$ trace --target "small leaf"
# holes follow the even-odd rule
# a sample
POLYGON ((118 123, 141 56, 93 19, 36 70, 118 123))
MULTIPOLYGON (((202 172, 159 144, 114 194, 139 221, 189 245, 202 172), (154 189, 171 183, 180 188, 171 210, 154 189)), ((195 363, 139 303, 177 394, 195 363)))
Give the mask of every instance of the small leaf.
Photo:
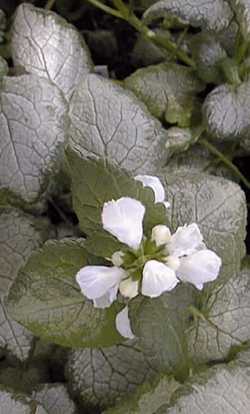
POLYGON ((157 414, 199 414, 203 412, 207 414, 221 413, 232 414, 248 414, 250 405, 250 396, 248 391, 250 386, 250 376, 249 353, 247 353, 244 365, 239 361, 232 362, 228 365, 222 364, 213 367, 199 374, 194 376, 184 385, 174 393, 170 404, 157 411, 157 414))
POLYGON ((245 194, 237 184, 223 178, 199 173, 190 174, 186 173, 186 177, 176 174, 166 176, 166 188, 169 201, 172 207, 171 224, 172 230, 176 230, 178 227, 195 222, 199 227, 204 238, 204 241, 208 248, 213 250, 222 258, 222 266, 219 277, 211 286, 217 283, 222 284, 240 270, 240 263, 245 254, 245 246, 244 241, 246 233, 246 207, 245 194))
POLYGON ((197 64, 197 69, 199 78, 208 83, 213 83, 217 84, 222 83, 223 79, 222 72, 219 65, 222 59, 225 59, 227 55, 224 49, 216 38, 210 34, 206 33, 200 33, 193 37, 191 41, 191 45, 192 55, 197 64))
POLYGON ((140 99, 146 104, 153 115, 161 119, 165 118, 167 122, 184 127, 190 125, 191 119, 195 105, 197 105, 196 93, 202 91, 204 86, 196 77, 192 69, 179 65, 171 63, 164 63, 159 65, 151 66, 138 70, 127 78, 125 80, 125 87, 131 90, 140 99))
POLYGON ((201 363, 225 359, 233 346, 239 346, 250 340, 250 311, 249 307, 250 299, 250 270, 249 265, 243 268, 238 275, 232 277, 223 287, 214 290, 207 300, 202 303, 200 311, 204 316, 204 319, 197 318, 193 326, 189 332, 189 347, 195 363, 201 363))
POLYGON ((15 66, 23 66, 27 72, 46 78, 57 85, 64 93, 67 98, 70 98, 76 86, 91 70, 93 66, 88 49, 84 40, 76 29, 55 13, 38 8, 26 3, 19 6, 16 12, 12 28, 12 53, 15 66))
POLYGON ((200 0, 192 0, 187 2, 186 0, 160 0, 147 9, 144 15, 144 20, 148 23, 155 19, 157 19, 161 17, 176 16, 181 19, 184 23, 189 24, 195 27, 200 27, 212 31, 221 31, 228 27, 233 17, 232 11, 227 1, 223 0, 212 0, 214 1, 207 0, 201 3, 200 0))
MULTIPOLYGON (((146 208, 146 212, 144 220, 144 226, 145 232, 147 235, 155 224, 166 224, 167 220, 166 209, 162 203, 154 204, 154 192, 149 188, 144 188, 140 182, 134 179, 126 172, 104 161, 100 160, 82 158, 74 151, 67 149, 67 159, 70 173, 72 180, 72 189, 74 209, 78 217, 80 224, 80 229, 91 236, 94 231, 103 231, 101 220, 101 214, 104 203, 113 199, 115 200, 125 196, 134 198, 142 202, 146 208)), ((118 242, 116 250, 119 250, 120 245, 118 242)))
POLYGON ((115 318, 116 314, 114 306, 103 310, 94 308, 93 304, 83 296, 77 283, 75 277, 80 268, 87 264, 87 258, 83 240, 66 239, 59 241, 48 241, 43 248, 32 254, 25 266, 21 270, 10 290, 8 298, 8 310, 12 317, 29 329, 36 335, 48 341, 67 347, 109 346, 123 341, 115 327, 115 318))
POLYGON ((17 395, 0 385, 0 400, 1 414, 9 414, 13 413, 18 414, 48 414, 41 405, 32 400, 28 397, 24 395, 17 395))
POLYGON ((48 414, 76 414, 76 407, 74 403, 70 398, 67 390, 64 384, 55 383, 53 384, 43 384, 39 386, 34 390, 32 394, 32 398, 43 406, 48 414))
POLYGON ((14 281, 20 268, 25 262, 33 250, 41 245, 45 241, 48 236, 48 227, 46 221, 39 229, 35 227, 39 222, 29 215, 25 215, 17 210, 10 209, 0 210, 0 301, 0 348, 6 349, 16 357, 22 361, 28 358, 33 342, 33 335, 12 319, 6 308, 5 299, 12 281, 14 281))
POLYGON ((77 151, 86 157, 90 156, 104 159, 109 161, 120 167, 125 169, 133 174, 156 174, 166 161, 167 155, 164 148, 165 140, 165 132, 158 120, 157 120, 150 115, 146 108, 132 93, 125 90, 114 82, 96 75, 88 75, 86 79, 80 83, 75 92, 70 103, 70 107, 71 127, 69 133, 70 138, 69 143, 71 148, 77 151))
POLYGON ((250 116, 250 81, 241 83, 238 87, 228 84, 220 85, 208 94, 203 105, 203 113, 204 121, 207 127, 208 132, 219 142, 231 140, 239 141, 240 138, 243 138, 241 143, 244 147, 244 140, 249 147, 250 116))
POLYGON ((167 130, 166 150, 171 154, 171 158, 167 165, 168 166, 170 162, 171 164, 173 154, 184 152, 186 153, 187 149, 198 140, 201 134, 201 130, 199 127, 193 128, 184 128, 172 127, 167 130))
POLYGON ((58 169, 58 159, 65 140, 68 122, 67 111, 67 104, 58 88, 45 79, 30 75, 25 75, 17 77, 5 77, 2 81, 0 87, 0 169, 0 188, 9 189, 25 201, 31 203, 37 201, 38 197, 45 191, 48 185, 48 175, 54 170, 58 169))
POLYGON ((170 377, 161 375, 155 380, 153 382, 144 384, 138 388, 134 394, 132 394, 130 398, 125 398, 120 402, 113 408, 107 410, 102 414, 149 414, 156 413, 158 408, 165 404, 169 403, 171 395, 178 389, 180 385, 177 381, 170 377))

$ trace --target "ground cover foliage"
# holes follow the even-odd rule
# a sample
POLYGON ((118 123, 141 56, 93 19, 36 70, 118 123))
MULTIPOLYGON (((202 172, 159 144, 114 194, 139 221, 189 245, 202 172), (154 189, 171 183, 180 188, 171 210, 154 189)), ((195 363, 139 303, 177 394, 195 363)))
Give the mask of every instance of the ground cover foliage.
POLYGON ((148 414, 203 413, 248 414, 250 410, 250 240, 247 216, 250 194, 249 158, 250 154, 250 1, 246 0, 135 0, 131 1, 67 0, 0 1, 0 414, 7 414, 97 414, 148 414), (167 225, 173 234, 180 226, 196 222, 208 247, 223 260, 219 276, 199 290, 190 284, 180 283, 171 291, 152 299, 140 294, 128 302, 128 312, 135 338, 126 340, 116 329, 116 317, 126 303, 121 296, 105 309, 97 308, 81 293, 75 275, 83 266, 104 265, 115 252, 127 248, 123 242, 104 230, 102 220, 104 203, 129 196, 146 206, 142 229, 148 239, 155 225, 167 225), (159 177, 164 187, 168 208, 155 200, 155 192, 134 177, 147 174, 159 177))

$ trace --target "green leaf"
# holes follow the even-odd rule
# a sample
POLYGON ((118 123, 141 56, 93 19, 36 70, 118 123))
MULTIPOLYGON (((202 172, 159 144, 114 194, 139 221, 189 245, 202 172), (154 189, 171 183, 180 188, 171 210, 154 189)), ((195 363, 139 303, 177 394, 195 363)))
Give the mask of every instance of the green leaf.
POLYGON ((34 333, 46 340, 66 347, 109 346, 123 341, 116 330, 115 325, 115 305, 103 310, 94 308, 93 304, 83 296, 75 279, 76 274, 80 268, 88 263, 83 240, 66 239, 59 241, 49 241, 38 251, 33 253, 26 264, 21 270, 16 280, 12 286, 8 298, 8 310, 12 317, 34 333))
POLYGON ((176 230, 180 226, 194 222, 198 224, 207 247, 215 251, 222 258, 222 267, 218 279, 210 285, 211 287, 218 283, 220 284, 229 279, 240 270, 240 263, 245 254, 245 246, 244 241, 246 233, 246 207, 245 194, 237 184, 223 178, 199 173, 190 174, 186 173, 186 177, 176 174, 166 176, 166 182, 167 198, 172 206, 171 219, 171 224, 172 230, 176 230))
POLYGON ((158 373, 174 372, 183 378, 187 371, 189 363, 184 335, 185 328, 189 324, 187 307, 194 302, 194 288, 182 285, 170 294, 164 294, 159 298, 150 300, 143 297, 138 298, 130 303, 130 317, 137 339, 127 341, 123 344, 104 349, 73 351, 70 355, 67 370, 67 375, 73 394, 78 395, 83 405, 108 407, 114 404, 117 399, 128 396, 137 386, 155 378, 158 373))
POLYGON ((211 368, 198 375, 193 376, 189 381, 175 392, 169 405, 165 405, 161 409, 157 410, 157 414, 198 414, 202 413, 211 414, 217 413, 236 414, 248 414, 250 405, 250 396, 248 391, 250 386, 250 376, 249 351, 245 356, 243 364, 238 360, 227 365, 223 364, 218 365, 211 368))
POLYGON ((43 384, 39 386, 34 390, 32 394, 32 398, 43 406, 48 414, 76 414, 76 407, 73 401, 71 400, 65 385, 57 383, 52 384, 43 384))
POLYGON ((0 385, 0 400, 1 414, 9 414, 13 413, 18 414, 48 414, 41 405, 32 400, 28 397, 24 395, 15 394, 11 391, 7 389, 0 385))
POLYGON ((40 224, 39 220, 35 220, 32 216, 26 215, 15 209, 5 209, 0 211, 0 304, 0 348, 7 349, 9 352, 22 361, 28 358, 33 342, 33 335, 15 321, 14 321, 6 308, 5 300, 11 283, 16 279, 18 271, 28 258, 33 250, 37 248, 47 239, 49 234, 48 229, 48 223, 45 221, 40 224))
POLYGON ((146 104, 153 115, 161 119, 165 118, 167 122, 185 127, 190 125, 194 109, 198 104, 196 97, 196 93, 202 91, 204 86, 196 77, 192 69, 179 65, 171 63, 164 63, 140 69, 125 79, 124 83, 126 88, 130 89, 141 100, 146 104))
POLYGON ((91 234, 88 237, 85 242, 85 249, 91 254, 96 256, 101 257, 111 258, 112 254, 117 251, 120 250, 126 246, 118 241, 117 239, 107 232, 103 231, 96 231, 91 234))
POLYGON ((48 175, 58 168, 59 160, 64 143, 68 123, 67 104, 60 90, 48 80, 31 75, 25 75, 17 77, 4 77, 0 86, 0 168, 0 188, 8 189, 27 202, 34 203, 47 188, 49 179, 48 175))
POLYGON ((186 341, 184 332, 189 323, 190 314, 188 308, 195 301, 195 291, 192 287, 185 285, 181 285, 170 293, 166 293, 155 299, 150 299, 143 297, 139 297, 132 301, 129 306, 129 314, 133 331, 138 338, 138 345, 143 349, 144 353, 152 358, 151 364, 159 372, 163 372, 174 373, 182 379, 187 375, 189 368, 189 360, 186 341))
POLYGON ((167 376, 160 376, 151 383, 147 383, 139 387, 133 395, 129 398, 125 398, 114 407, 109 409, 104 412, 104 414, 152 414, 156 412, 158 408, 165 404, 169 403, 171 395, 179 388, 179 383, 172 378, 167 376))
POLYGON ((236 140, 239 142, 241 138, 241 145, 249 148, 250 142, 249 138, 250 124, 250 81, 241 83, 238 87, 228 84, 220 85, 207 95, 203 105, 203 117, 208 131, 218 142, 222 142, 236 140))
POLYGON ((100 157, 111 162, 120 167, 125 169, 133 174, 156 174, 166 161, 167 155, 164 147, 165 141, 165 132, 158 120, 152 117, 145 106, 130 92, 126 90, 114 82, 96 75, 88 75, 86 79, 79 84, 70 102, 70 107, 71 127, 69 133, 69 145, 84 156, 100 157))
POLYGON ((210 296, 201 305, 199 311, 201 312, 202 318, 197 317, 192 328, 189 330, 189 347, 195 363, 202 363, 212 361, 218 361, 226 358, 232 347, 241 345, 250 340, 250 310, 249 306, 250 300, 250 269, 249 264, 243 267, 239 274, 234 276, 221 287, 214 290, 210 296))
POLYGON ((222 59, 225 59, 227 55, 224 49, 221 45, 219 41, 215 37, 208 33, 200 33, 193 37, 190 43, 191 48, 193 57, 197 64, 197 70, 199 78, 208 83, 213 83, 217 84, 222 83, 223 79, 222 72, 219 65, 222 59))
POLYGON ((223 0, 212 0, 214 1, 207 0, 201 3, 200 0, 192 0, 187 2, 186 0, 160 0, 147 9, 144 15, 144 20, 148 23, 155 19, 157 19, 161 17, 176 16, 181 19, 184 23, 189 24, 195 27, 201 27, 208 30, 218 32, 226 29, 229 25, 233 17, 232 11, 227 1, 223 0))
POLYGON ((57 85, 64 93, 67 98, 70 98, 74 90, 80 81, 92 70, 93 66, 87 46, 83 38, 75 28, 55 13, 38 8, 26 3, 19 6, 16 12, 12 28, 12 33, 11 44, 13 59, 15 66, 23 66, 27 72, 46 78, 57 85))
MULTIPOLYGON (((80 157, 76 152, 68 149, 66 154, 72 182, 73 205, 79 220, 81 230, 90 235, 96 231, 103 231, 101 220, 101 213, 105 202, 125 196, 134 198, 142 202, 146 206, 146 211, 144 221, 145 234, 149 234, 153 226, 157 224, 167 224, 166 207, 161 203, 154 204, 154 194, 152 189, 143 187, 141 182, 133 179, 129 174, 115 166, 102 160, 88 159, 80 157)), ((117 249, 114 243, 115 240, 105 235, 101 236, 109 240, 108 250, 114 248, 119 251, 120 243, 116 241, 117 249)), ((98 254, 97 249, 94 253, 98 254)))

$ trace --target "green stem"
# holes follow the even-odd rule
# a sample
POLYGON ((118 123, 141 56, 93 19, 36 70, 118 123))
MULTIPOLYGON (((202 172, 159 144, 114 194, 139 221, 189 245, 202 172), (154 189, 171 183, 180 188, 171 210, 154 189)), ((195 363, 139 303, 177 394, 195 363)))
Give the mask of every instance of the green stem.
POLYGON ((203 138, 199 140, 200 145, 201 144, 209 150, 209 151, 220 159, 242 182, 249 190, 250 188, 250 183, 235 165, 226 157, 213 145, 205 139, 203 138))
POLYGON ((98 0, 87 0, 88 2, 109 14, 113 15, 115 17, 119 18, 124 19, 123 15, 117 10, 113 8, 106 5, 100 1, 98 0))
POLYGON ((99 0, 86 0, 95 6, 110 14, 114 16, 122 19, 126 21, 140 33, 148 40, 155 44, 156 46, 160 47, 168 52, 170 52, 180 60, 192 67, 195 68, 196 66, 195 62, 181 49, 173 42, 165 36, 159 35, 154 32, 147 27, 133 12, 122 0, 113 0, 114 5, 117 9, 112 8, 104 4, 99 0))
POLYGON ((46 4, 45 9, 50 10, 52 9, 54 5, 56 0, 48 0, 46 4))

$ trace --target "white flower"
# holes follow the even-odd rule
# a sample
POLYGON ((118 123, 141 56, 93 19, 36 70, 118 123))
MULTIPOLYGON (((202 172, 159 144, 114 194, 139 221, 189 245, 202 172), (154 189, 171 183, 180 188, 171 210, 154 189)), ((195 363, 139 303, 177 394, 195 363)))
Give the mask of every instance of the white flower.
POLYGON ((102 212, 102 220, 103 228, 114 236, 120 241, 126 244, 133 249, 138 249, 143 237, 143 219, 145 212, 145 208, 142 203, 134 199, 127 197, 123 197, 115 201, 105 202, 102 212))
POLYGON ((94 300, 94 305, 97 307, 107 307, 111 305, 116 298, 120 281, 127 276, 127 275, 124 269, 117 267, 95 266, 86 266, 81 268, 77 274, 76 279, 80 287, 83 294, 88 298, 94 300))
POLYGON ((165 191, 163 186, 159 178, 155 176, 145 175, 137 175, 135 178, 135 180, 140 181, 143 185, 145 187, 149 187, 153 190, 155 198, 155 203, 162 202, 166 201, 165 200, 165 191))
POLYGON ((163 263, 156 260, 149 260, 145 265, 143 270, 142 287, 141 291, 143 295, 148 296, 152 298, 160 296, 163 292, 173 290, 179 281, 176 276, 174 271, 169 267, 163 263))
POLYGON ((120 292, 124 297, 132 299, 132 298, 136 297, 139 293, 139 282, 137 281, 132 280, 132 278, 127 278, 129 279, 122 280, 120 283, 119 288, 120 292))
POLYGON ((171 237, 171 235, 170 231, 168 227, 164 225, 155 225, 157 226, 153 227, 151 236, 151 240, 155 241, 157 247, 165 244, 170 241, 171 237))
POLYGON ((119 333, 124 337, 130 339, 134 339, 135 337, 131 329, 130 321, 128 315, 128 307, 126 306, 123 310, 118 313, 116 317, 116 328, 119 333))
POLYGON ((197 224, 193 223, 179 228, 171 237, 169 241, 166 245, 166 249, 169 255, 166 259, 166 264, 171 268, 176 271, 177 277, 182 281, 192 283, 196 288, 201 290, 203 288, 203 284, 215 280, 219 273, 221 265, 221 259, 212 251, 207 249, 203 241, 203 238, 197 224))
POLYGON ((220 258, 212 251, 207 249, 205 249, 196 252, 188 256, 181 259, 179 269, 178 267, 177 275, 181 281, 192 283, 196 288, 200 290, 203 288, 203 284, 207 282, 213 281, 217 278, 222 263, 220 258))

